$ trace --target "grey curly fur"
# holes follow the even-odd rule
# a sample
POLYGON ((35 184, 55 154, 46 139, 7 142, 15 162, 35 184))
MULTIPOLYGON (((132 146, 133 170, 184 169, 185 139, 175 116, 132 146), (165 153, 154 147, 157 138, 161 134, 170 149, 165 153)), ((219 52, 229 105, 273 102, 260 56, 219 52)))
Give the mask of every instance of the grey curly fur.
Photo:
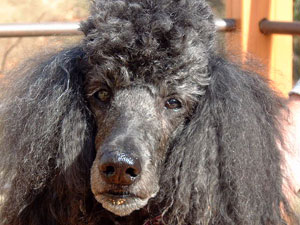
MULTIPOLYGON (((202 0, 94 0, 91 9, 91 16, 80 25, 85 37, 78 45, 55 54, 28 61, 1 82, 0 125, 0 185, 4 198, 1 206, 0 225, 53 225, 140 224, 161 214, 163 224, 173 225, 238 224, 248 225, 269 224, 286 224, 283 215, 294 217, 282 192, 281 157, 275 140, 281 140, 278 123, 279 111, 283 106, 281 101, 260 76, 243 70, 218 55, 215 46, 215 30, 212 13, 206 3, 202 0), (155 90, 158 85, 162 92, 173 92, 182 97, 188 108, 186 113, 175 118, 181 121, 165 138, 162 160, 156 169, 159 188, 157 195, 149 200, 147 206, 121 218, 106 210, 95 199, 91 190, 90 171, 97 153, 95 142, 100 128, 93 110, 94 104, 90 96, 90 86, 96 85, 95 78, 112 82, 115 89, 146 86, 155 90)), ((112 124, 107 123, 103 127, 108 133, 112 124)), ((159 159, 152 155, 154 161, 159 159)))

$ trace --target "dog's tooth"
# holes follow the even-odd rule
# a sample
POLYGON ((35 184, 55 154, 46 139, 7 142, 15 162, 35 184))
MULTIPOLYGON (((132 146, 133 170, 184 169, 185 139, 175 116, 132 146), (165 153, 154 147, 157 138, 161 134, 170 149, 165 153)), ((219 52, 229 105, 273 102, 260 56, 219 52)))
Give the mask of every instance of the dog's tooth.
POLYGON ((119 199, 117 202, 118 205, 121 205, 125 203, 127 201, 124 199, 119 199))
POLYGON ((126 201, 126 199, 120 199, 116 200, 114 199, 110 199, 111 203, 114 205, 121 205, 125 203, 126 201))

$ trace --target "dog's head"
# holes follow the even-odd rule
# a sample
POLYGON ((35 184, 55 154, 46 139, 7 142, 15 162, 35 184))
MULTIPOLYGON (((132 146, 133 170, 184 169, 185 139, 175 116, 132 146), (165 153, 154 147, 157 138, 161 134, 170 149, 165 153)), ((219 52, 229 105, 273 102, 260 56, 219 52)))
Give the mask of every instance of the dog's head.
POLYGON ((177 136, 181 133, 193 112, 200 96, 205 93, 205 87, 209 84, 208 61, 213 44, 214 29, 212 16, 206 4, 202 1, 124 1, 96 1, 90 18, 81 25, 86 36, 83 42, 89 65, 89 71, 86 78, 85 89, 89 104, 95 118, 97 130, 95 141, 96 154, 91 173, 91 185, 95 198, 101 203, 103 207, 117 215, 123 216, 143 207, 147 204, 148 200, 156 195, 159 190, 160 169, 166 157, 167 151, 171 151, 177 136))

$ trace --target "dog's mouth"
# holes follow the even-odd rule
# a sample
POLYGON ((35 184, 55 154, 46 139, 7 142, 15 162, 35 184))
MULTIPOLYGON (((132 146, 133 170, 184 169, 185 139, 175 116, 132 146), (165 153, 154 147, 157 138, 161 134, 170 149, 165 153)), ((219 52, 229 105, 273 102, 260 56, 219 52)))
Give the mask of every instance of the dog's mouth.
POLYGON ((109 191, 105 193, 103 193, 103 194, 114 199, 121 198, 126 198, 135 197, 137 196, 127 191, 109 191))
POLYGON ((129 192, 130 191, 114 190, 109 190, 109 191, 101 193, 95 195, 96 200, 101 203, 104 208, 113 213, 120 216, 124 216, 128 215, 134 211, 142 208, 147 204, 148 200, 148 198, 142 198, 133 193, 129 192))

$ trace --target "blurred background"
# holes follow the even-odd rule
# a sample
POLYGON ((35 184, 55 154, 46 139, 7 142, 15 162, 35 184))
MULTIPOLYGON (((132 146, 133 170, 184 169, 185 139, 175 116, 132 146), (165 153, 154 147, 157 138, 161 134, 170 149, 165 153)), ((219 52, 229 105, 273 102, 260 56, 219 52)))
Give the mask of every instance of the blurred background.
MULTIPOLYGON (((88 16, 88 0, 0 0, 0 23, 27 23, 50 22, 75 22, 84 19, 88 16)), ((64 46, 73 44, 81 39, 81 36, 63 36, 59 37, 33 37, 11 38, 0 38, 0 75, 16 66, 19 63, 38 52, 56 49, 60 49, 64 46)))
MULTIPOLYGON (((89 0, 1 0, 0 7, 0 23, 26 23, 49 22, 76 22, 86 18, 88 15, 88 4, 89 0)), ((56 36, 54 37, 33 37, 11 38, 0 38, 0 75, 11 69, 25 59, 37 53, 38 52, 56 49, 58 50, 67 45, 71 45, 81 40, 81 36, 56 36)), ((293 70, 294 74, 294 81, 300 78, 300 36, 294 36, 294 66, 293 70)), ((223 0, 208 0, 216 15, 224 18, 225 4, 223 0)), ((300 0, 294 0, 294 20, 300 21, 300 0)), ((220 38, 222 39, 222 34, 220 34, 220 38)))

